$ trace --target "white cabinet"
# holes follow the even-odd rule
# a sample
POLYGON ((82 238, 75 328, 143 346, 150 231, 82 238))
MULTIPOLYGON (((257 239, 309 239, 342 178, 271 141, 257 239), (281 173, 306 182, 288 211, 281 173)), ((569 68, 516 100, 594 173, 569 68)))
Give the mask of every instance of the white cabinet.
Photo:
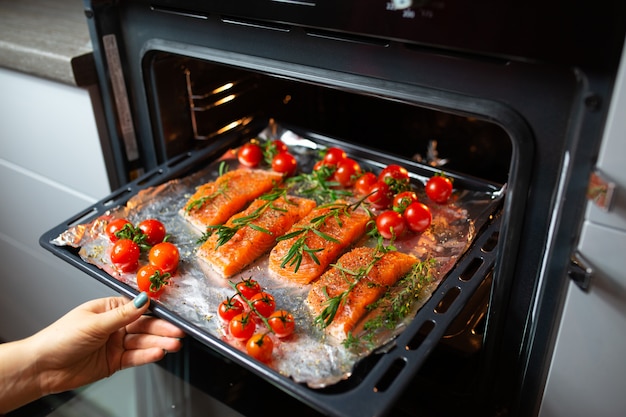
POLYGON ((110 193, 107 176, 89 92, 85 89, 0 68, 0 186, 0 257, 2 289, 0 295, 0 340, 11 340, 26 336, 54 320, 74 306, 89 299, 114 293, 92 278, 59 260, 39 245, 39 236, 110 193))

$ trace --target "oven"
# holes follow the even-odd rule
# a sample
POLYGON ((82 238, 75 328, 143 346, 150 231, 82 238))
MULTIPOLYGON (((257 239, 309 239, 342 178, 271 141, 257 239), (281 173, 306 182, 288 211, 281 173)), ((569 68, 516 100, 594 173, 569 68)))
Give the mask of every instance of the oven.
MULTIPOLYGON (((471 251, 435 291, 422 325, 413 325, 411 338, 399 338, 391 351, 376 353, 361 362, 349 379, 318 390, 276 374, 228 350, 192 327, 184 352, 170 357, 161 365, 194 388, 248 416, 260 409, 279 415, 535 415, 539 407, 566 290, 572 276, 580 276, 573 258, 589 181, 599 149, 618 68, 626 26, 624 6, 613 1, 591 6, 578 2, 526 2, 522 4, 488 0, 471 4, 454 0, 338 2, 321 0, 213 1, 84 1, 85 13, 91 34, 108 137, 103 148, 115 197, 189 172, 217 150, 237 146, 265 131, 283 131, 331 146, 338 144, 363 159, 395 161, 415 168, 421 176, 444 170, 465 186, 496 191, 499 203, 484 222, 471 251)), ((154 313, 177 322, 179 317, 156 305, 154 313)), ((104 278, 105 283, 131 296, 129 289, 104 278)), ((50 249, 72 263, 76 254, 50 249)), ((182 394, 191 410, 195 396, 182 394)))

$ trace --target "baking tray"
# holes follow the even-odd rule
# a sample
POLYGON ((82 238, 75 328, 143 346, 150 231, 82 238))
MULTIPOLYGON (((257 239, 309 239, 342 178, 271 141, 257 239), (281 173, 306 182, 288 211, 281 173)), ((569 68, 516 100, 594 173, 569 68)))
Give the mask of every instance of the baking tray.
MULTIPOLYGON (((322 413, 333 416, 382 416, 390 409, 459 313, 494 266, 500 222, 499 212, 504 194, 505 186, 445 171, 454 178, 456 188, 481 192, 493 196, 493 202, 479 218, 474 219, 475 235, 470 246, 441 281, 439 285, 403 331, 381 350, 372 353, 357 362, 348 378, 317 390, 294 380, 255 360, 160 302, 151 301, 151 313, 181 327, 188 335, 229 358, 322 413)), ((224 137, 203 149, 184 153, 118 190, 43 234, 40 239, 41 246, 63 260, 88 274, 121 294, 133 298, 138 290, 82 259, 77 248, 52 243, 63 233, 75 225, 88 223, 115 208, 122 207, 140 192, 193 174, 219 158, 228 150, 240 145, 256 135, 242 137, 233 135, 224 137)), ((322 147, 341 146, 352 157, 371 169, 379 169, 394 162, 406 166, 413 178, 426 178, 441 170, 350 143, 288 126, 284 132, 322 147)), ((302 164, 305 171, 310 168, 306 162, 302 164)))

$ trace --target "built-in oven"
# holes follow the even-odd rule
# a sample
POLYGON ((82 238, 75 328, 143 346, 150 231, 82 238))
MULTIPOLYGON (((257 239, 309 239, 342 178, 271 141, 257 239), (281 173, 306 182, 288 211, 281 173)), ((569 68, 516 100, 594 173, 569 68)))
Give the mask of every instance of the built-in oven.
MULTIPOLYGON (((239 146, 264 132, 282 132, 326 146, 340 145, 354 156, 375 164, 390 161, 412 167, 417 182, 442 170, 454 177, 461 188, 488 190, 497 203, 483 220, 471 249, 433 293, 433 300, 409 337, 396 339, 391 349, 375 353, 359 363, 349 378, 320 389, 278 375, 234 353, 190 325, 185 349, 162 364, 192 386, 248 416, 261 409, 280 415, 508 415, 534 415, 539 404, 572 258, 589 179, 604 128, 625 33, 624 6, 613 1, 591 6, 580 2, 523 3, 487 1, 469 4, 455 0, 355 2, 269 0, 265 1, 132 1, 85 1, 85 12, 91 33, 108 134, 104 152, 110 168, 110 183, 120 192, 131 192, 191 173, 224 150, 239 146)), ((179 316, 155 304, 155 314, 180 323, 179 316)), ((77 254, 51 249, 71 263, 77 254)), ((104 282, 129 295, 133 292, 104 278, 104 282)))

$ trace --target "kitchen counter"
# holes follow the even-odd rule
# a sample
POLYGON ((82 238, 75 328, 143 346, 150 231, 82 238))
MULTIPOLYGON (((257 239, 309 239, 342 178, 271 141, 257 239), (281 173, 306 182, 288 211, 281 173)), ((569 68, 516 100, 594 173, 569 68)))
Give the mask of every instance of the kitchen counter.
POLYGON ((78 0, 0 0, 0 66, 13 70, 71 85, 86 86, 95 83, 95 72, 91 53, 92 48, 82 1, 78 0))

